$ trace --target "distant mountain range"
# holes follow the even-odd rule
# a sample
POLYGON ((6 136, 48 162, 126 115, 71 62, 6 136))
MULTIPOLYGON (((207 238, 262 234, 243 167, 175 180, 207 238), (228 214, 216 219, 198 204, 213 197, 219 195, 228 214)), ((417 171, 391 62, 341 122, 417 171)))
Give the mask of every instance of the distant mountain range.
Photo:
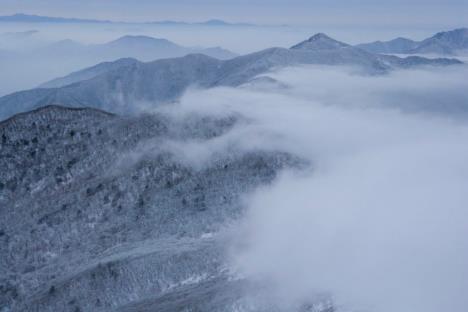
POLYGON ((28 30, 26 31, 10 32, 0 33, 0 48, 7 50, 22 50, 33 49, 37 46, 41 44, 41 41, 38 35, 40 31, 34 30, 28 30))
POLYGON ((430 59, 419 57, 401 58, 394 56, 375 54, 335 40, 323 34, 317 34, 291 48, 273 48, 223 61, 201 54, 193 54, 179 58, 164 59, 146 63, 128 59, 110 63, 101 64, 72 74, 45 84, 42 86, 54 88, 41 88, 19 92, 0 98, 0 118, 6 118, 16 113, 51 104, 82 107, 93 107, 116 113, 126 113, 139 111, 141 105, 158 105, 175 101, 181 96, 188 87, 194 85, 204 89, 219 86, 239 86, 272 69, 301 64, 346 65, 359 67, 366 74, 381 74, 396 69, 425 65, 444 66, 462 63, 454 59, 430 59))
MULTIPOLYGON (((19 13, 14 15, 4 16, 0 16, 0 22, 34 23, 108 23, 106 24, 114 23, 118 23, 133 24, 129 22, 124 22, 105 20, 87 19, 73 18, 53 17, 34 15, 19 13)), ((194 23, 179 21, 155 21, 136 23, 135 24, 149 24, 172 25, 184 25, 219 26, 255 26, 254 24, 242 23, 232 23, 226 22, 222 20, 216 19, 206 21, 202 22, 194 22, 194 23)))
POLYGON ((0 16, 0 22, 11 22, 34 23, 112 23, 111 21, 107 21, 90 19, 68 18, 58 17, 51 17, 35 15, 31 15, 20 13, 12 15, 6 16, 0 16))
POLYGON ((246 27, 253 26, 259 26, 254 24, 248 23, 230 23, 222 20, 216 19, 212 19, 207 21, 202 22, 198 22, 192 23, 180 21, 163 21, 147 22, 151 24, 170 25, 186 25, 217 26, 248 26, 246 27))
POLYGON ((44 55, 49 55, 51 53, 60 57, 66 57, 72 55, 76 55, 80 58, 85 59, 96 59, 113 60, 124 57, 131 57, 139 59, 141 61, 149 61, 164 58, 183 56, 192 53, 199 53, 221 59, 229 59, 238 56, 234 53, 219 47, 207 48, 193 48, 181 46, 166 39, 162 39, 145 36, 137 36, 127 35, 107 43, 101 44, 84 45, 80 43, 70 40, 66 40, 60 41, 34 52, 44 55))
POLYGON ((204 48, 188 47, 182 46, 168 40, 142 36, 125 36, 107 43, 86 45, 72 40, 64 40, 52 43, 37 42, 35 34, 30 38, 18 38, 26 35, 22 34, 6 34, 0 37, 0 43, 5 42, 4 46, 23 47, 16 50, 10 50, 0 47, 0 96, 20 90, 33 88, 46 81, 69 74, 71 72, 103 62, 114 61, 121 58, 133 58, 143 61, 151 61, 163 58, 181 57, 193 53, 199 53, 221 59, 229 59, 238 55, 220 47, 204 48))
POLYGON ((0 38, 13 39, 22 39, 30 37, 40 32, 36 30, 29 30, 27 31, 13 32, 9 32, 0 34, 0 38))
POLYGON ((454 55, 459 53, 468 52, 468 28, 461 28, 450 31, 440 32, 427 39, 420 41, 415 41, 405 38, 398 38, 388 41, 378 41, 369 43, 360 44, 356 46, 367 51, 374 53, 403 54, 431 54, 454 55))

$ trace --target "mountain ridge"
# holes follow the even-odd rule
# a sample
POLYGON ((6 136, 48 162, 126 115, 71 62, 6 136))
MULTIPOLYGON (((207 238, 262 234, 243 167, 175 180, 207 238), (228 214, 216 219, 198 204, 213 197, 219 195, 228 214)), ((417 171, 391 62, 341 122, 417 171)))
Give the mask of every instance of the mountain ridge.
POLYGON ((238 55, 223 48, 193 48, 182 46, 167 39, 140 35, 126 35, 104 43, 85 45, 69 39, 58 41, 51 44, 38 50, 38 53, 46 54, 51 53, 67 55, 74 54, 84 58, 91 56, 99 57, 107 59, 114 59, 131 57, 139 59, 141 61, 150 61, 161 58, 178 57, 193 53, 204 53, 211 56, 223 59, 229 59, 238 55))
POLYGON ((212 19, 200 22, 195 22, 173 21, 169 20, 163 21, 130 22, 94 19, 73 18, 63 17, 55 17, 21 13, 16 13, 16 14, 0 16, 0 22, 12 22, 35 23, 86 23, 109 24, 148 24, 171 25, 188 25, 197 26, 195 25, 204 26, 248 26, 253 27, 258 25, 248 23, 233 23, 218 19, 212 19))
POLYGON ((107 20, 84 19, 76 18, 53 17, 37 15, 20 13, 16 13, 16 14, 4 16, 0 16, 0 22, 19 22, 42 23, 114 23, 107 20))
POLYGON ((136 112, 143 106, 155 106, 170 103, 178 100, 188 87, 193 86, 206 89, 220 86, 237 87, 272 69, 304 64, 357 66, 368 74, 382 74, 395 69, 426 65, 438 65, 443 66, 462 63, 458 60, 446 59, 427 59, 420 57, 403 58, 369 53, 361 49, 333 41, 330 47, 329 40, 321 35, 317 37, 321 48, 325 39, 327 48, 312 49, 308 43, 306 48, 272 48, 226 60, 220 60, 201 54, 190 54, 184 57, 158 60, 146 63, 135 62, 126 66, 117 66, 108 72, 99 72, 97 76, 81 81, 74 80, 72 84, 50 89, 35 89, 15 93, 0 98, 0 117, 5 118, 14 113, 34 108, 42 105, 55 104, 74 106, 89 106, 116 113, 136 112))
MULTIPOLYGON (((298 167, 297 158, 285 153, 261 150, 218 155, 203 168, 197 169, 180 161, 177 154, 163 146, 167 140, 182 141, 192 139, 201 142, 216 138, 228 132, 240 120, 234 116, 216 118, 192 116, 182 120, 159 114, 124 117, 94 109, 47 106, 14 117, 0 124, 0 177, 0 253, 5 256, 0 257, 0 307, 9 311, 43 312, 48 311, 111 311, 146 299, 179 292, 195 277, 193 284, 209 282, 231 287, 225 269, 224 242, 218 233, 224 224, 236 220, 242 213, 241 195, 271 182, 282 169, 298 167)), ((209 300, 209 296, 194 293, 184 306, 197 306, 201 300, 209 300)), ((236 306, 238 296, 225 298, 220 305, 236 306)), ((174 301, 169 311, 180 309, 180 302, 174 301)))
POLYGON ((323 33, 317 33, 308 39, 297 44, 291 47, 291 49, 295 49, 320 50, 335 49, 340 48, 349 47, 350 45, 344 43, 336 40, 323 33))
POLYGON ((459 28, 454 30, 439 32, 432 36, 421 41, 416 41, 409 39, 400 37, 389 41, 378 41, 356 45, 356 47, 375 53, 404 54, 432 54, 455 55, 460 51, 468 51, 468 28, 459 28))

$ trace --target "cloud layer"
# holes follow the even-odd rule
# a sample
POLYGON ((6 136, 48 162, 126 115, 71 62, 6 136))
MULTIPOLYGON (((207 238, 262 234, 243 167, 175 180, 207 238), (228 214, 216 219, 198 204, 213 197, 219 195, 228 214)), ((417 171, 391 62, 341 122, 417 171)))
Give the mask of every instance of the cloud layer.
POLYGON ((307 170, 286 172, 272 185, 265 187, 245 199, 249 210, 235 236, 231 258, 234 268, 243 276, 269 283, 281 304, 295 305, 318 293, 329 291, 342 308, 380 312, 401 311, 432 312, 444 310, 462 310, 468 303, 465 293, 468 289, 468 230, 467 223, 468 147, 465 143, 468 138, 466 119, 450 107, 466 107, 465 86, 460 80, 467 68, 406 71, 397 72, 385 77, 360 77, 348 69, 308 67, 290 69, 272 74, 278 80, 289 85, 288 89, 272 87, 191 91, 184 97, 176 113, 181 115, 194 113, 221 116, 236 114, 244 116, 248 122, 238 126, 214 144, 199 142, 192 154, 194 145, 186 145, 185 154, 197 163, 208 161, 210 153, 219 153, 235 146, 235 150, 267 149, 289 152, 309 161, 311 165, 307 170))

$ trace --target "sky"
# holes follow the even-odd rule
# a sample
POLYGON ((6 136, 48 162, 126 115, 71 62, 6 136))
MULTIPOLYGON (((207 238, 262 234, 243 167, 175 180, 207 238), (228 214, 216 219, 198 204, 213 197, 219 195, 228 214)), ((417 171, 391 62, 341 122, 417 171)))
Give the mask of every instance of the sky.
POLYGON ((355 0, 340 0, 336 1, 316 0, 176 0, 170 1, 154 0, 0 0, 0 15, 7 15, 19 12, 23 13, 53 16, 74 17, 138 22, 160 20, 170 20, 201 21, 214 18, 222 19, 233 22, 245 22, 261 24, 315 25, 360 26, 385 27, 396 24, 402 27, 433 27, 448 28, 466 26, 466 16, 468 16, 468 1, 464 0, 389 0, 385 1, 355 0))

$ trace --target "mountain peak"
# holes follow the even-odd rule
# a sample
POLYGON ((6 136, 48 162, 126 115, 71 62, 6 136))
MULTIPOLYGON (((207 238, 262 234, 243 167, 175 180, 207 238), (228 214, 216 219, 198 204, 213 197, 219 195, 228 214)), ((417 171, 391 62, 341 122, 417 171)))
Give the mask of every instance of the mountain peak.
POLYGON ((440 32, 436 34, 432 37, 437 38, 438 38, 450 35, 468 35, 468 28, 460 28, 449 31, 446 31, 440 32))
POLYGON ((308 39, 298 44, 291 47, 291 49, 314 50, 323 50, 336 49, 350 46, 342 42, 336 40, 323 33, 317 33, 308 39))
POLYGON ((464 50, 468 49, 468 28, 460 28, 455 30, 440 32, 431 37, 424 40, 421 43, 416 49, 410 52, 419 53, 428 53, 451 54, 456 54, 460 50, 464 50))
POLYGON ((309 41, 320 40, 333 40, 333 39, 324 33, 318 33, 309 38, 309 41))
POLYGON ((141 35, 127 35, 120 37, 113 41, 116 42, 129 42, 136 41, 134 42, 143 41, 169 41, 165 39, 163 39, 155 38, 147 36, 141 35))
POLYGON ((147 36, 139 35, 126 35, 122 37, 107 43, 107 45, 112 46, 121 46, 126 47, 138 45, 139 46, 156 47, 154 46, 161 47, 165 47, 178 48, 179 46, 172 42, 166 39, 155 38, 147 36))
POLYGON ((203 24, 218 25, 226 25, 229 24, 224 21, 219 19, 210 19, 203 23, 203 24))

